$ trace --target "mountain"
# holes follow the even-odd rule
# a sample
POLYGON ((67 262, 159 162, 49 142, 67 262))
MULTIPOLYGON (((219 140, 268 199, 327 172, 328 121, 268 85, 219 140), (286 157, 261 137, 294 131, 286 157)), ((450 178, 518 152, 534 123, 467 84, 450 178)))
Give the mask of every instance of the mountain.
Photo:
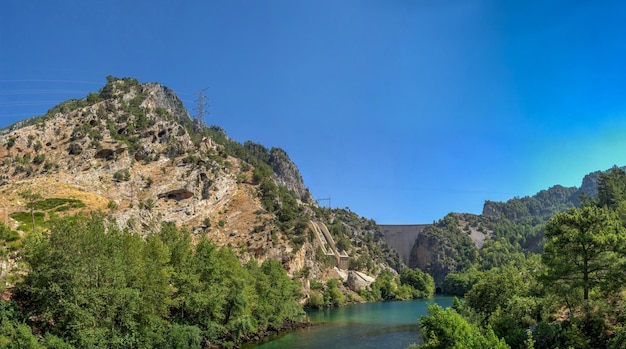
MULTIPOLYGON (((208 127, 191 117, 174 91, 158 83, 139 83, 136 79, 108 77, 104 87, 82 99, 66 101, 50 109, 46 115, 17 123, 0 131, 0 197, 4 198, 5 223, 23 236, 31 230, 45 230, 51 218, 101 210, 120 227, 144 236, 159 231, 164 223, 172 222, 197 236, 205 235, 220 246, 232 246, 240 261, 273 259, 280 261, 287 272, 302 284, 305 296, 309 294, 311 281, 322 282, 334 278, 347 281, 351 268, 374 276, 382 271, 401 266, 396 253, 388 247, 382 235, 374 223, 351 212, 320 208, 312 198, 297 167, 282 148, 269 149, 252 142, 241 144, 231 139, 217 126, 208 127), (33 192, 37 200, 25 200, 33 192), (34 210, 31 223, 30 207, 34 210)), ((5 275, 19 271, 18 252, 6 259, 5 275)), ((358 301, 359 295, 340 284, 341 291, 358 301)))
POLYGON ((581 198, 596 198, 598 194, 598 184, 600 175, 611 170, 591 172, 583 178, 581 187, 565 187, 557 185, 531 196, 511 199, 505 202, 485 201, 481 215, 462 213, 450 213, 440 220, 423 228, 416 238, 410 251, 408 266, 412 268, 418 268, 432 275, 437 286, 443 285, 445 277, 450 273, 455 273, 474 267, 484 270, 503 265, 530 253, 541 253, 543 249, 544 225, 556 213, 580 206, 581 198))
MULTIPOLYGON (((95 211, 105 212, 120 227, 145 236, 158 231, 165 221, 190 230, 196 236, 205 235, 220 246, 232 246, 241 262, 272 259, 280 261, 287 272, 302 284, 306 299, 312 292, 311 285, 335 278, 342 279, 347 286, 353 270, 376 276, 384 270, 400 271, 403 265, 397 252, 387 244, 379 226, 372 221, 347 210, 322 208, 315 203, 297 167, 282 148, 271 148, 249 141, 241 144, 233 140, 218 126, 206 126, 191 117, 174 91, 158 83, 139 83, 136 79, 108 77, 104 87, 82 99, 66 101, 50 109, 46 115, 19 122, 0 131, 0 196, 4 199, 5 223, 23 236, 35 226, 36 230, 45 230, 51 218, 95 211), (25 192, 35 193, 42 198, 32 201, 25 199, 25 192)), ((439 287, 446 275, 477 265, 485 269, 502 264, 520 254, 542 251, 543 226, 548 218, 555 213, 579 205, 581 193, 594 198, 600 171, 586 175, 580 188, 553 187, 529 197, 514 198, 506 202, 485 201, 482 214, 452 213, 431 225, 423 226, 404 258, 408 266, 430 273, 439 287)), ((5 256, 4 275, 19 271, 17 244, 5 256)), ((341 291, 359 300, 359 294, 340 284, 341 291)))

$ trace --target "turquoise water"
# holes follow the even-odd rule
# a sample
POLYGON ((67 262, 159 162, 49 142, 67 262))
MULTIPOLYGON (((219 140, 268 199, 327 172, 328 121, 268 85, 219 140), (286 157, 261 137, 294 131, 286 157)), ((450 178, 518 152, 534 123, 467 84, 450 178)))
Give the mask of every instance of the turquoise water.
POLYGON ((452 306, 453 298, 439 296, 432 299, 398 302, 382 302, 351 305, 338 308, 318 310, 308 312, 309 319, 314 325, 308 328, 289 333, 270 342, 254 347, 258 349, 276 349, 297 348, 301 349, 318 348, 382 348, 386 349, 405 348, 412 343, 419 342, 418 321, 421 316, 427 314, 426 305, 436 303, 443 307, 452 306))

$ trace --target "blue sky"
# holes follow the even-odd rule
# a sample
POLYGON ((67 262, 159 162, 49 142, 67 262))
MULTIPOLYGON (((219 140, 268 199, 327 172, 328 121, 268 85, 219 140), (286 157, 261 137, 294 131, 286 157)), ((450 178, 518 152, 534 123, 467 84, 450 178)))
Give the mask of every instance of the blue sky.
POLYGON ((585 173, 626 164, 626 39, 626 6, 618 1, 604 1, 340 0, 293 1, 287 0, 153 1, 27 1, 7 0, 0 2, 0 127, 27 117, 42 114, 57 103, 70 98, 80 98, 104 85, 106 75, 156 81, 174 89, 191 110, 197 90, 207 87, 211 107, 208 123, 218 125, 238 142, 249 140, 285 149, 301 170, 306 184, 316 198, 331 197, 333 207, 348 207, 355 212, 384 224, 429 223, 451 212, 480 213, 485 200, 506 200, 513 197, 530 195, 556 184, 579 186, 585 173))

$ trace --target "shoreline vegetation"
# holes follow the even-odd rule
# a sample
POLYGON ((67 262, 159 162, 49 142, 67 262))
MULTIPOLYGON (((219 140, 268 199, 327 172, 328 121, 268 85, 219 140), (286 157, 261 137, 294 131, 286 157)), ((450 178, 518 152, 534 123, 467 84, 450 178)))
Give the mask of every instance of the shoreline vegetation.
MULTIPOLYGON (((279 261, 268 259, 261 264, 253 260, 242 265, 231 248, 218 246, 205 238, 193 242, 191 233, 170 223, 164 223, 160 232, 143 237, 120 228, 100 212, 53 219, 47 223, 49 230, 34 231, 24 237, 22 258, 26 273, 16 280, 10 300, 0 300, 0 345, 9 348, 128 348, 173 347, 196 348, 216 347, 234 348, 261 344, 281 335, 314 324, 301 320, 305 310, 299 302, 303 295, 298 282, 290 279, 279 261)), ((361 299, 367 301, 412 299, 432 295, 434 286, 429 274, 406 268, 399 274, 383 271, 369 289, 361 292, 361 299)), ((347 299, 339 290, 339 280, 332 279, 317 289, 323 308, 357 303, 347 299)), ((2 235, 11 229, 1 225, 2 235)))
POLYGON ((255 347, 272 341, 297 330, 310 327, 317 325, 317 324, 307 321, 295 321, 287 320, 280 329, 271 329, 260 331, 241 345, 241 348, 246 349, 255 347))
MULTIPOLYGON (((552 211, 543 222, 536 217, 530 217, 540 223, 529 230, 538 232, 542 238, 541 248, 535 253, 493 253, 498 250, 508 251, 506 240, 498 240, 498 249, 493 249, 492 263, 486 269, 475 265, 463 271, 447 274, 443 289, 463 297, 463 301, 456 298, 453 307, 444 309, 435 305, 428 307, 428 314, 420 319, 423 343, 419 345, 412 345, 410 349, 481 348, 542 349, 561 348, 586 349, 626 349, 626 243, 626 171, 616 167, 609 171, 597 173, 597 194, 592 197, 581 196, 573 207, 552 211)), ((528 199, 515 199, 508 203, 498 204, 503 212, 507 211, 519 221, 529 222, 529 214, 522 214, 524 210, 540 208, 539 202, 528 199)), ((497 232, 512 241, 523 225, 519 224, 505 234, 504 230, 497 232)))
POLYGON ((302 295, 299 288, 287 275, 280 262, 269 259, 260 264, 254 260, 242 265, 231 248, 217 246, 206 238, 192 244, 191 233, 165 222, 160 232, 143 237, 118 228, 101 214, 93 214, 54 219, 49 231, 28 234, 24 242, 23 260, 28 267, 25 275, 15 283, 11 301, 0 301, 0 346, 10 348, 144 348, 161 347, 168 348, 240 347, 247 339, 263 338, 273 333, 304 326, 296 321, 304 312, 298 301, 302 295))

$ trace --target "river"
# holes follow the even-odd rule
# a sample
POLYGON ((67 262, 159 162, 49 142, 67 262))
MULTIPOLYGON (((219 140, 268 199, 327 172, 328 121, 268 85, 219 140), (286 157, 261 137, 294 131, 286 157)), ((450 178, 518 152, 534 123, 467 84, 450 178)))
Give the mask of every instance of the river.
POLYGON ((277 349, 296 348, 300 349, 319 348, 329 349, 336 348, 365 348, 404 349, 412 343, 419 342, 418 321, 421 316, 427 314, 426 308, 428 304, 436 303, 445 308, 452 305, 453 297, 438 296, 432 299, 396 302, 381 302, 350 305, 337 308, 310 311, 306 312, 313 326, 292 332, 274 340, 255 347, 259 349, 277 349))

